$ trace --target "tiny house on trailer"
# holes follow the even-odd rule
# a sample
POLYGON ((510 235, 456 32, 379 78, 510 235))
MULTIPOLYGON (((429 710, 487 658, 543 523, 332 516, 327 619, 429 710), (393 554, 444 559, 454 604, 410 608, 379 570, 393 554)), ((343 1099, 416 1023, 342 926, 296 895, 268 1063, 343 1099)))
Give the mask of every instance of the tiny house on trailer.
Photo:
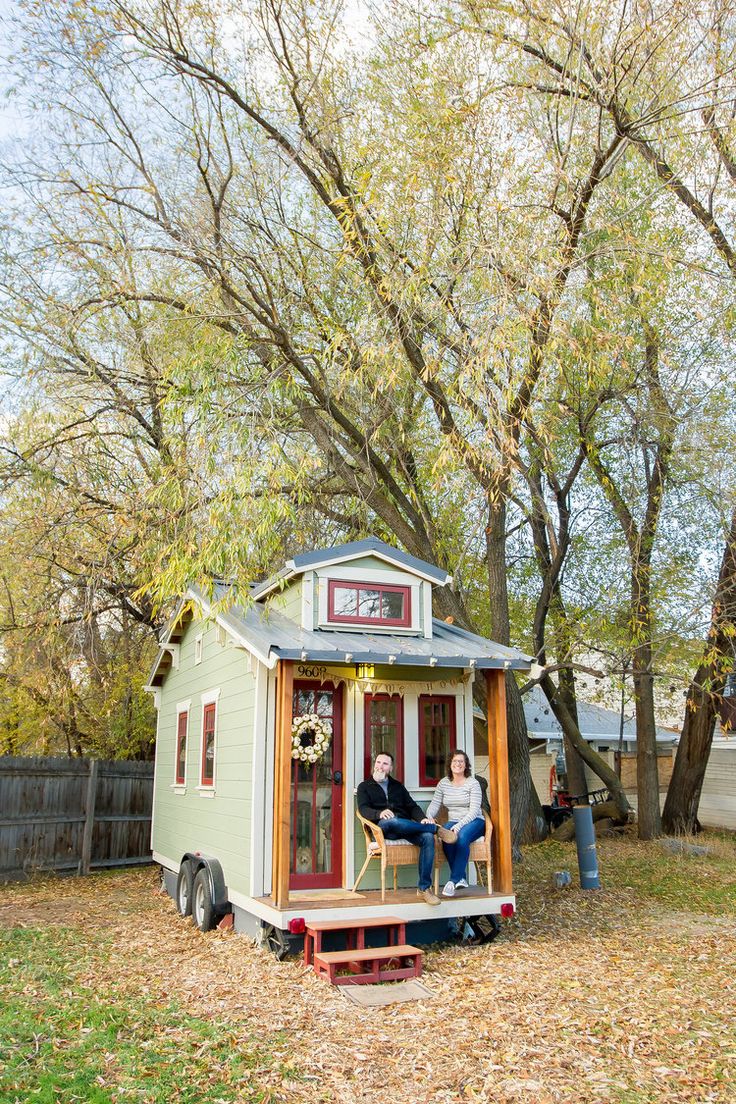
POLYGON ((406 922, 500 914, 504 905, 513 907, 504 672, 531 668, 530 657, 432 617, 432 589, 452 583, 445 571, 372 538, 295 557, 272 579, 254 587, 248 609, 228 606, 226 585, 217 583, 209 597, 194 587, 185 595, 163 638, 149 682, 158 712, 151 850, 181 913, 189 913, 195 900, 195 920, 203 929, 232 912, 235 929, 283 948, 286 932, 303 931, 305 922, 337 920, 368 923, 384 914, 406 922), (378 864, 369 863, 357 891, 352 888, 366 860, 366 838, 356 817, 355 790, 381 749, 392 753, 395 775, 423 807, 430 800, 450 749, 458 746, 474 758, 472 684, 478 673, 485 679, 489 794, 492 826, 492 885, 473 885, 433 907, 416 896, 416 865, 401 867, 396 888, 380 893, 378 864), (299 717, 315 714, 330 743, 312 762, 293 757, 299 717))

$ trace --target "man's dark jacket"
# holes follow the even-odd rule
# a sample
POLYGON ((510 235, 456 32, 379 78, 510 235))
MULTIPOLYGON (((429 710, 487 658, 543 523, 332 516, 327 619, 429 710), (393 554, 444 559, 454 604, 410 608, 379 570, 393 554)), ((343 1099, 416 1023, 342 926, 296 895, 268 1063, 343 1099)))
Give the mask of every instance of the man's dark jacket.
POLYGON ((388 796, 384 792, 383 787, 372 778, 366 780, 359 784, 357 791, 357 800, 359 812, 365 819, 375 823, 379 822, 381 811, 388 808, 395 816, 420 822, 427 815, 413 799, 403 784, 389 776, 388 783, 388 796))

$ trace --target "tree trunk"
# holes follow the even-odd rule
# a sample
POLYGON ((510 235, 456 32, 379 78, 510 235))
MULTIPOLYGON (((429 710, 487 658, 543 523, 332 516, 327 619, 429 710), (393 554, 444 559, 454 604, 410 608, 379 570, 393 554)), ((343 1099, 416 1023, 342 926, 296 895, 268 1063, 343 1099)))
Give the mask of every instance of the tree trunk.
MULTIPOLYGON (((583 760, 569 735, 563 730, 563 737, 568 791, 572 796, 587 797, 588 790, 583 760)), ((579 733, 579 727, 574 674, 570 668, 563 668, 559 674, 559 685, 558 692, 559 698, 573 719, 579 733)))
POLYGON ((616 773, 598 753, 594 751, 581 735, 577 724, 561 699, 558 691, 550 675, 544 675, 539 682, 549 702, 555 716, 569 739, 584 761, 602 781, 609 791, 621 818, 628 818, 631 808, 620 781, 616 773))
POLYGON ((637 755, 637 785, 639 838, 644 840, 659 837, 662 833, 659 793, 659 780, 657 762, 656 733, 651 649, 648 641, 634 650, 632 670, 636 709, 637 755))
POLYGON ((717 712, 715 695, 722 689, 724 680, 719 680, 720 686, 714 685, 712 665, 701 664, 687 693, 686 713, 662 816, 663 829, 669 833, 694 833, 699 830, 698 811, 703 781, 712 742, 717 712))
POLYGON ((724 550, 712 608, 711 625, 700 665, 688 689, 684 723, 663 812, 663 826, 666 832, 696 832, 699 827, 697 815, 704 776, 709 756, 718 708, 728 669, 733 663, 733 628, 736 621, 736 507, 732 515, 730 529, 724 550))

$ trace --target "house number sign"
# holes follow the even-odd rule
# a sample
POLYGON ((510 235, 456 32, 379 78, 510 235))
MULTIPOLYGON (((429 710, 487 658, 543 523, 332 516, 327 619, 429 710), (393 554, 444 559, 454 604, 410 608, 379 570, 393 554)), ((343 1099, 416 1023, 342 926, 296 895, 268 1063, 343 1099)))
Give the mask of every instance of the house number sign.
POLYGON ((299 665, 297 668, 297 673, 299 677, 306 678, 318 678, 324 681, 327 671, 325 666, 299 665))

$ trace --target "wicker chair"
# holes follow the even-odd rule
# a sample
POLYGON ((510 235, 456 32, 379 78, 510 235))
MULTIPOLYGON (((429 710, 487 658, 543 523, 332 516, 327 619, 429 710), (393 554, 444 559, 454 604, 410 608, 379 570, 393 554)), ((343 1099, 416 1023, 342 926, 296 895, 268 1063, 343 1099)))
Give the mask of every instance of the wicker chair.
MULTIPOLYGON (((381 900, 385 903, 386 881, 386 866, 393 866, 393 890, 397 891, 397 867, 407 865, 417 866, 420 848, 406 840, 387 840, 380 826, 363 818, 356 809, 356 815, 364 833, 366 845, 366 858, 353 886, 353 893, 357 890, 372 859, 380 861, 381 879, 381 900)), ((491 841, 492 827, 490 817, 484 812, 486 826, 484 836, 470 845, 470 860, 474 862, 480 874, 481 863, 486 865, 487 888, 489 895, 492 891, 491 841)), ((435 853, 434 874, 435 892, 438 892, 440 868, 446 859, 439 838, 435 836, 435 853)))
POLYGON ((417 865, 419 848, 406 840, 387 840, 380 826, 364 818, 356 811, 356 815, 363 829, 366 845, 366 858, 353 886, 354 893, 357 889, 372 859, 380 860, 381 880, 381 900, 385 902, 385 876, 387 864, 393 866, 393 889, 397 890, 397 867, 404 865, 417 865))

